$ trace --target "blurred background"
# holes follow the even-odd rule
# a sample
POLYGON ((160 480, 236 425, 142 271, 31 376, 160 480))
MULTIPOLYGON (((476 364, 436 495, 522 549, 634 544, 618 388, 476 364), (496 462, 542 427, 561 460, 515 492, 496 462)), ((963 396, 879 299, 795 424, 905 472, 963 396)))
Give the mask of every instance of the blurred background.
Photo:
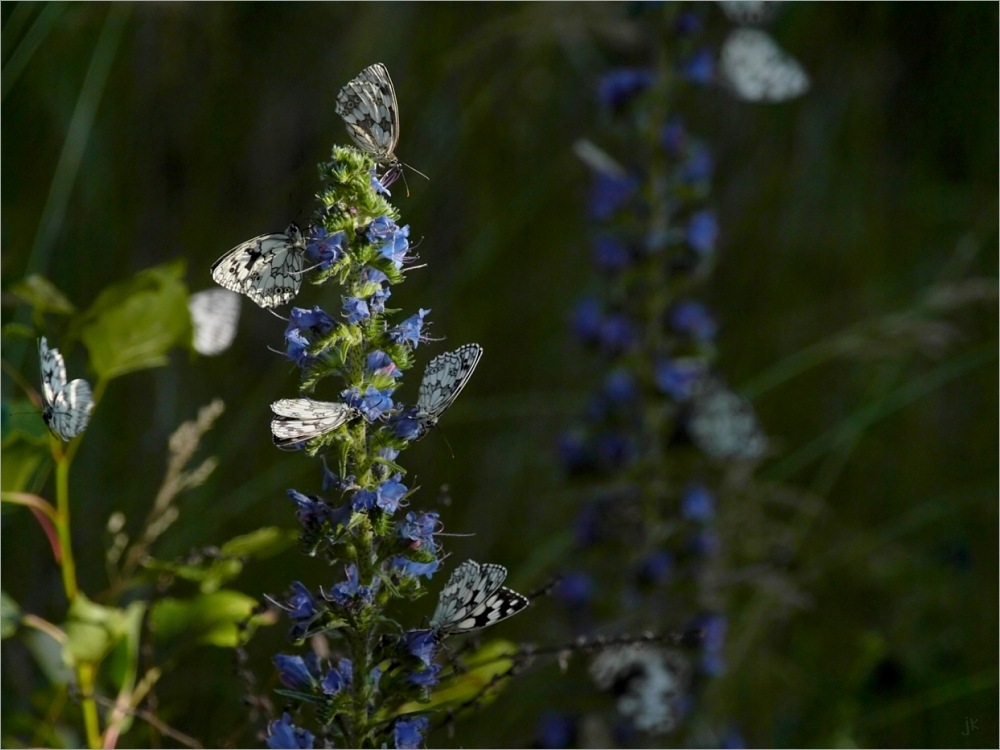
MULTIPOLYGON (((579 506, 558 462, 557 437, 581 416, 603 369, 568 333, 575 301, 601 283, 590 261, 589 174, 571 150, 577 138, 602 139, 596 83, 609 68, 647 61, 657 7, 627 4, 3 3, 2 269, 4 325, 32 320, 8 289, 29 273, 42 273, 80 307, 87 307, 105 286, 181 257, 191 292, 213 286, 207 269, 227 249, 255 235, 306 222, 316 207, 317 163, 348 136, 333 106, 338 89, 367 65, 381 60, 392 73, 402 115, 398 157, 430 176, 395 184, 392 195, 423 263, 391 297, 398 309, 431 308, 432 334, 446 341, 417 350, 418 371, 433 353, 475 340, 486 348, 476 376, 437 430, 402 456, 421 507, 439 510, 449 531, 475 536, 442 540, 455 557, 506 564, 513 587, 531 591, 568 562, 562 542, 579 506)), ((942 279, 981 279, 988 293, 950 309, 945 323, 915 330, 912 346, 870 348, 761 392, 753 405, 776 450, 759 475, 805 497, 822 485, 822 521, 803 537, 785 568, 798 605, 742 634, 739 612, 730 612, 731 666, 704 698, 709 713, 751 745, 989 746, 997 742, 997 231, 998 13, 996 4, 798 3, 786 6, 770 33, 810 71, 810 93, 782 105, 747 105, 710 86, 691 95, 685 121, 712 149, 717 163, 710 202, 721 223, 717 268, 703 295, 720 322, 717 367, 737 389, 817 343, 911 308, 942 279), (862 422, 834 470, 822 459, 831 431, 862 422)), ((294 394, 298 375, 281 355, 283 322, 244 299, 237 342, 224 356, 208 359, 177 350, 167 366, 116 379, 96 412, 74 467, 75 543, 83 590, 103 589, 105 525, 114 510, 135 524, 145 515, 164 471, 169 433, 217 396, 227 409, 200 448, 222 462, 208 482, 180 498, 181 517, 154 552, 167 560, 266 525, 296 527, 286 488, 319 492, 316 462, 271 446, 268 403, 294 394)), ((506 686, 494 706, 429 739, 429 746, 528 746, 544 711, 610 710, 613 702, 543 662, 506 686)), ((156 691, 162 719, 210 747, 254 743, 228 650, 204 648, 165 677, 156 691)), ((26 610, 57 619, 65 606, 48 545, 29 512, 3 506, 3 586, 26 610)), ((236 586, 250 595, 279 594, 294 580, 329 586, 341 573, 289 549, 279 557, 248 567, 236 586)), ((4 715, 44 708, 44 680, 22 647, 3 641, 4 715)), ((556 601, 543 600, 504 626, 510 639, 552 645, 573 633, 556 601)), ((275 684, 271 655, 285 646, 285 622, 257 634, 248 651, 264 692, 275 684)), ((4 338, 2 359, 38 387, 34 341, 4 338)), ((712 4, 695 4, 706 17, 706 42, 719 42, 731 24, 712 4)), ((296 304, 335 306, 324 291, 306 286, 296 304)), ((86 366, 79 347, 66 355, 73 378, 86 366)), ((23 396, 5 373, 3 399, 23 396)), ((411 374, 401 394, 413 401, 418 378, 411 374)), ((410 622, 430 612, 424 599, 410 622)))

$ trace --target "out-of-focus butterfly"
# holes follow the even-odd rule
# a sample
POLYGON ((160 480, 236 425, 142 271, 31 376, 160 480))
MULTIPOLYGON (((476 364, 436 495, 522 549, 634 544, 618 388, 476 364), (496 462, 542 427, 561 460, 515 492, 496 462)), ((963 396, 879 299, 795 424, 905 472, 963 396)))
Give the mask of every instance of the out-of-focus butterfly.
POLYGON ((767 452, 768 441, 749 402, 731 390, 717 376, 707 375, 693 388, 686 419, 686 430, 693 442, 708 455, 721 459, 758 459, 767 452))
POLYGON ((88 382, 82 379, 78 379, 68 382, 65 362, 60 352, 56 348, 49 349, 46 338, 42 337, 38 342, 43 402, 42 416, 45 423, 51 432, 66 441, 82 433, 88 424, 93 406, 93 398, 91 388, 88 382))
POLYGON ((720 66, 720 74, 723 84, 738 98, 746 101, 775 103, 789 100, 804 94, 809 89, 809 77, 799 62, 782 50, 766 32, 752 28, 740 28, 730 32, 722 47, 720 66))
POLYGON ((717 3, 728 19, 740 25, 757 25, 766 24, 773 20, 783 3, 778 0, 721 0, 717 3))
POLYGON ((451 352, 441 354, 432 359, 425 369, 418 396, 416 417, 420 424, 420 437, 437 424, 440 417, 454 402, 471 377, 483 353, 482 347, 477 344, 466 344, 451 352))
POLYGON ((240 313, 240 299, 238 294, 227 289, 206 289, 191 295, 188 301, 189 312, 191 316, 193 332, 193 349, 204 356, 218 355, 230 347, 236 335, 240 313))
POLYGON ((454 571, 440 594, 439 601, 430 623, 430 629, 440 637, 477 630, 494 624, 510 617, 527 607, 530 602, 528 598, 502 585, 507 575, 506 567, 494 564, 481 564, 468 559, 454 571))
POLYGON ((346 404, 337 402, 325 402, 304 398, 278 400, 271 405, 272 410, 276 416, 271 423, 273 443, 279 447, 289 447, 327 433, 348 422, 359 414, 358 410, 346 404))
POLYGON ((263 234, 236 246, 219 258, 211 267, 212 278, 222 287, 246 296, 262 308, 273 308, 290 302, 297 294, 301 285, 305 244, 304 237, 298 226, 293 223, 283 233, 263 234))

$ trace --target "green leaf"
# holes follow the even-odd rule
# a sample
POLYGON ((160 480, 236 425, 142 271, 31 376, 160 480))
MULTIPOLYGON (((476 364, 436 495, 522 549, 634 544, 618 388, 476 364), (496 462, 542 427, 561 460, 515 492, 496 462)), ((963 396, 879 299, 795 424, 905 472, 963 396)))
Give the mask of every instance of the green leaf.
POLYGON ((21 612, 17 602, 4 591, 0 591, 0 639, 12 636, 17 630, 21 615, 21 612))
POLYGON ((32 274, 12 285, 11 292, 32 306, 37 313, 53 313, 69 315, 75 312, 75 308, 66 296, 50 281, 44 277, 37 274, 32 274))
POLYGON ((5 492, 18 492, 27 491, 34 487, 33 482, 40 468, 50 457, 47 438, 43 433, 32 437, 19 429, 6 435, 0 443, 0 488, 5 492))
POLYGON ((264 559, 277 555, 296 543, 297 533, 293 530, 276 527, 265 527, 247 534, 236 537, 222 545, 221 550, 224 555, 251 557, 258 559, 264 559))
POLYGON ((196 645, 210 645, 229 648, 237 646, 240 642, 240 629, 238 625, 246 621, 258 603, 253 598, 232 590, 222 590, 215 592, 197 595, 189 599, 165 598, 155 603, 151 611, 150 622, 157 642, 163 647, 175 649, 196 645))
POLYGON ((187 345, 191 338, 191 322, 187 307, 188 291, 182 279, 184 268, 182 260, 145 270, 129 280, 106 288, 84 316, 81 337, 89 351, 93 368, 101 379, 110 379, 130 372, 166 365, 168 351, 175 345, 187 345))

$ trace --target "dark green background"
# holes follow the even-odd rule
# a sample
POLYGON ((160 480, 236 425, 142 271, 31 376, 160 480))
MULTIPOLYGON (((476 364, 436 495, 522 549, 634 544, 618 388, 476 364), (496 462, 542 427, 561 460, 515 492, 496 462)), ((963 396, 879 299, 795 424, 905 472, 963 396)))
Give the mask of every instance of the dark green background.
MULTIPOLYGON (((209 265, 231 245, 311 215, 317 163, 347 134, 334 111, 334 95, 361 67, 382 60, 393 75, 403 119, 398 156, 432 177, 394 186, 394 197, 428 268, 413 271, 391 302, 407 311, 429 306, 439 348, 478 340, 487 352, 471 384, 438 431, 402 456, 422 507, 433 506, 447 483, 452 505, 441 509, 449 530, 476 536, 444 540, 455 557, 505 563, 515 587, 531 589, 564 560, 556 541, 572 522, 578 502, 561 481, 554 446, 598 382, 602 365, 569 338, 566 321, 574 300, 597 285, 585 212, 588 176, 570 148, 579 137, 602 141, 595 82, 608 67, 647 60, 643 39, 656 38, 657 10, 624 4, 3 4, 2 289, 31 272, 43 273, 83 308, 106 286, 152 265, 183 257, 192 291, 210 286, 209 265), (60 153, 77 145, 82 158, 59 178, 60 153), (74 131, 69 123, 81 105, 95 114, 74 131)), ((715 87, 692 95, 685 117, 717 154, 712 203, 722 224, 718 268, 704 295, 721 320, 718 367, 736 385, 846 327, 907 308, 940 276, 963 242, 980 248, 968 271, 995 293, 997 266, 997 6, 993 4, 823 4, 787 6, 772 32, 809 70, 814 87, 802 100, 774 107, 738 103, 715 87)), ((791 568, 804 603, 743 641, 746 655, 709 695, 712 716, 739 728, 750 745, 991 746, 997 742, 997 453, 996 305, 988 300, 959 310, 947 345, 929 353, 906 346, 824 366, 764 394, 755 406, 782 459, 852 416, 879 382, 900 387, 977 351, 994 352, 986 363, 935 388, 866 429, 836 474, 821 527, 808 536, 791 568), (886 659, 857 673, 858 654, 871 643, 886 659), (978 719, 978 733, 963 737, 967 718, 978 719)), ((182 517, 156 552, 169 558, 268 524, 294 524, 285 489, 319 490, 314 462, 273 450, 267 428, 269 401, 294 394, 297 375, 267 347, 281 347, 282 322, 245 301, 237 345, 219 359, 175 355, 169 367, 115 380, 88 431, 72 475, 77 557, 84 591, 103 588, 103 528, 110 512, 121 509, 134 525, 144 516, 163 474, 166 436, 212 397, 223 397, 228 409, 202 447, 223 462, 209 482, 181 499, 182 517)), ((163 680, 158 692, 161 718, 210 745, 251 742, 228 652, 207 649, 163 680)), ((531 741, 540 706, 609 708, 580 683, 547 664, 511 684, 497 704, 429 744, 521 746, 531 741)), ((3 587, 28 610, 57 620, 62 608, 58 573, 34 520, 21 509, 3 518, 3 587)), ((251 595, 281 592, 292 579, 330 586, 341 574, 292 552, 248 569, 238 584, 251 595)), ((40 679, 22 649, 4 642, 3 713, 23 710, 40 679)), ((505 637, 556 644, 569 632, 555 602, 546 601, 508 624, 505 637)), ((273 685, 269 654, 280 648, 283 625, 259 636, 249 647, 260 679, 273 685)), ((4 359, 35 381, 34 346, 4 341, 4 359)), ((729 25, 715 7, 704 6, 709 41, 719 42, 729 25)), ((297 303, 338 307, 334 295, 309 287, 297 303)), ((804 491, 816 482, 814 463, 785 480, 804 491)), ((741 618, 731 613, 731 640, 740 644, 741 618)), ((69 357, 71 374, 85 366, 79 348, 69 357)), ((3 322, 28 319, 8 303, 3 322)), ((412 400, 416 377, 402 391, 412 400)))

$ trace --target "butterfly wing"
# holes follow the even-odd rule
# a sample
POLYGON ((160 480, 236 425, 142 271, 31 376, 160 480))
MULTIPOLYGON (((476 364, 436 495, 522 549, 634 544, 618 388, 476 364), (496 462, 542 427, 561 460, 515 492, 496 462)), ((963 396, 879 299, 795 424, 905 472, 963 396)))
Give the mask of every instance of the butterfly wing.
POLYGON ((802 66, 775 43, 768 34, 758 29, 742 28, 731 32, 724 43, 721 55, 720 70, 723 81, 738 98, 748 101, 774 103, 790 100, 803 94, 809 88, 809 78, 802 66))
POLYGON ((39 357, 43 400, 46 404, 51 405, 57 395, 66 385, 67 377, 65 362, 58 349, 49 349, 46 338, 42 337, 38 342, 39 357))
POLYGON ((192 319, 193 335, 193 348, 199 353, 206 356, 213 356, 221 353, 230 347, 236 335, 240 312, 240 304, 239 295, 227 289, 207 289, 194 294, 189 299, 189 311, 192 319))
POLYGON ((304 239, 298 227, 293 224, 284 233, 264 234, 236 246, 216 261, 211 268, 212 277, 221 287, 247 296, 262 308, 271 308, 285 304, 296 296, 300 288, 303 265, 304 239))
POLYGON ((399 138, 399 117, 397 100, 389 73, 383 64, 377 63, 364 69, 357 77, 346 84, 337 95, 336 111, 343 118, 349 133, 358 147, 382 163, 395 161, 394 151, 399 138))
POLYGON ((313 438, 334 430, 349 421, 357 415, 357 410, 345 403, 325 402, 315 401, 311 399, 301 398, 297 399, 283 399, 273 403, 271 407, 276 417, 271 423, 273 442, 280 447, 287 447, 313 438))
POLYGON ((68 440, 83 432, 87 427, 93 407, 93 398, 91 388, 87 381, 80 379, 76 379, 67 384, 63 389, 57 392, 49 410, 43 413, 47 426, 64 440, 68 440))
POLYGON ((524 609, 530 603, 527 598, 501 585, 507 575, 507 570, 503 566, 491 564, 480 564, 470 560, 462 563, 453 573, 441 593, 438 604, 429 626, 441 636, 457 633, 473 631, 496 623, 524 609))
POLYGON ((477 344, 466 344, 454 351, 441 354, 431 360, 425 370, 419 391, 417 406, 418 416, 425 431, 436 424, 441 415, 452 405, 471 377, 483 353, 482 347, 477 344))
POLYGON ((686 424, 688 433, 695 444, 708 455, 721 459, 754 459, 762 457, 767 449, 767 439, 749 402, 731 390, 720 379, 709 376, 698 385, 692 398, 686 424))

